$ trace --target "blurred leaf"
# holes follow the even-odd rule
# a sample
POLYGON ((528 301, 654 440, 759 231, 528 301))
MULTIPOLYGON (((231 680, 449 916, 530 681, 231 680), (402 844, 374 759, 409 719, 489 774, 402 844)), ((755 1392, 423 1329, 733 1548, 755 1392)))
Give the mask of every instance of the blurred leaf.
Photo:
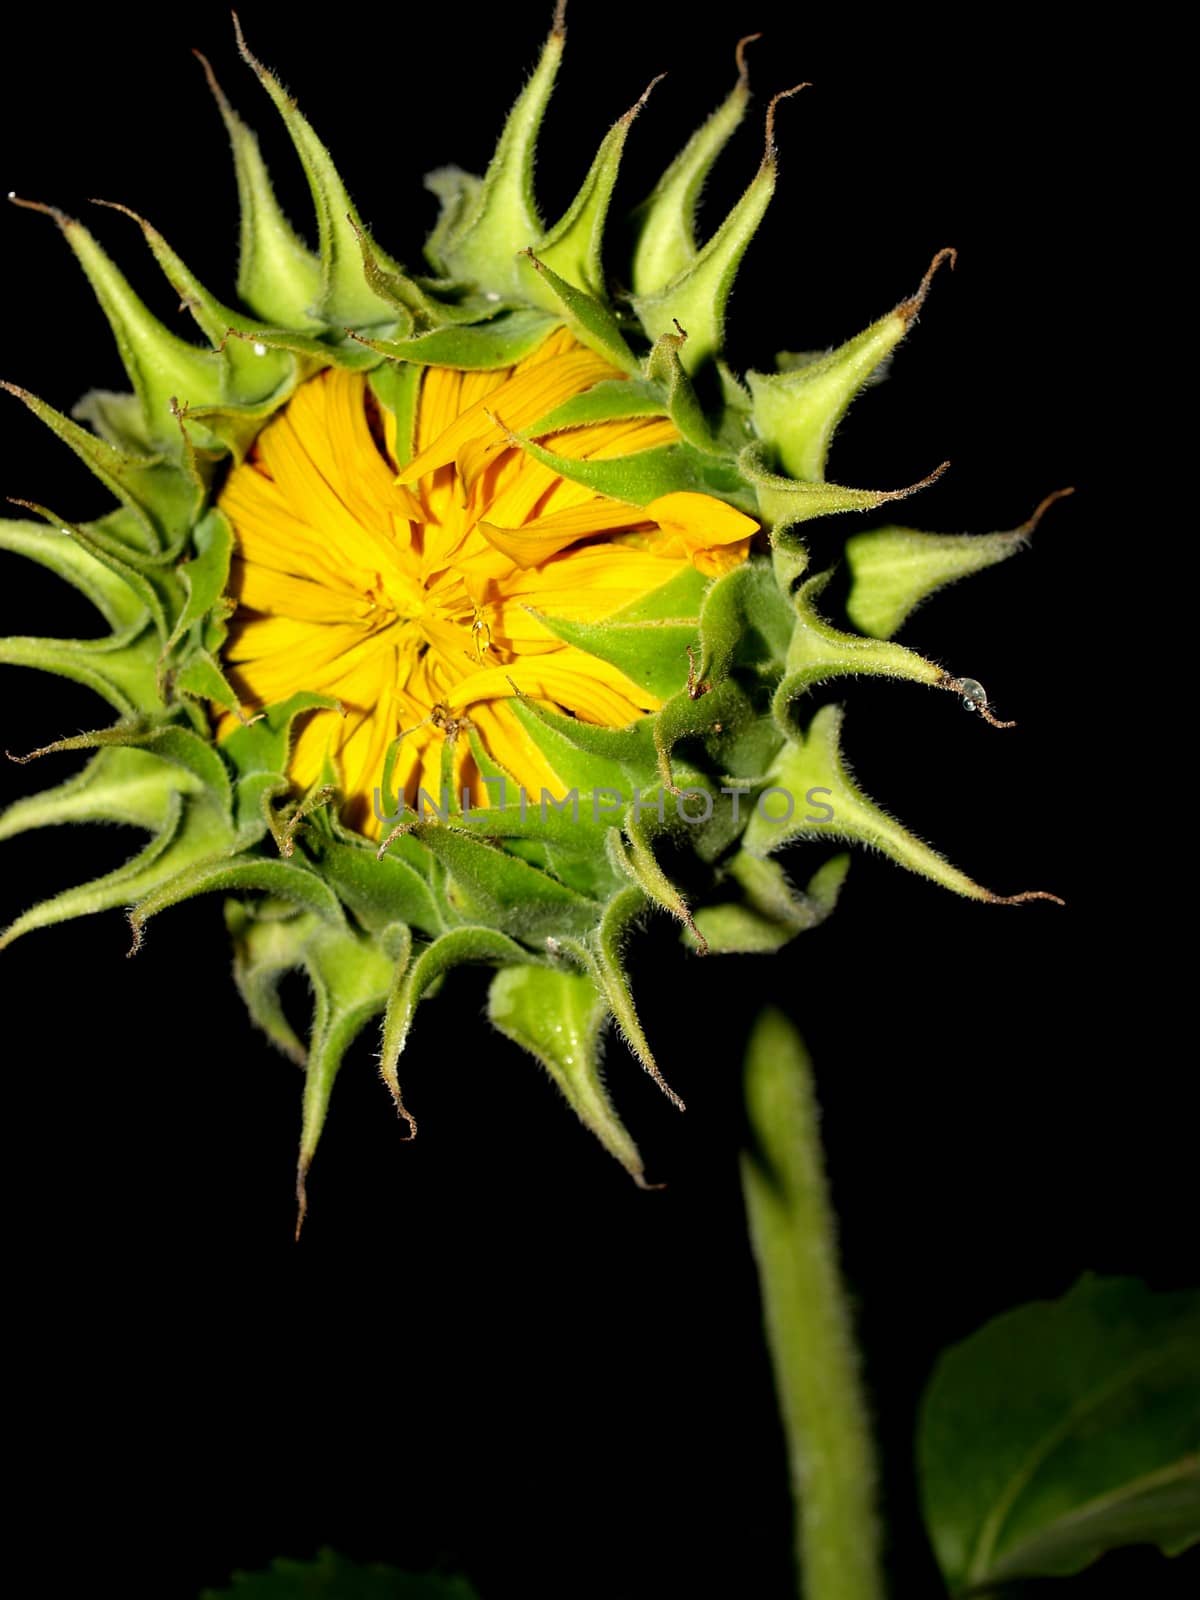
POLYGON ((1060 1301, 1032 1303, 995 1319, 942 1357, 923 1402, 918 1434, 918 1458, 926 1522, 952 1594, 974 1593, 1017 1578, 1072 1575, 1117 1546, 1149 1542, 1174 1555, 1200 1539, 1200 1293, 1155 1294, 1134 1279, 1106 1279, 1087 1275, 1060 1301))
POLYGON ((380 1565, 359 1566, 325 1549, 311 1562, 276 1560, 267 1571, 252 1574, 236 1573, 227 1590, 205 1590, 200 1600, 222 1600, 228 1596, 238 1600, 477 1600, 476 1591, 462 1578, 407 1574, 380 1565))

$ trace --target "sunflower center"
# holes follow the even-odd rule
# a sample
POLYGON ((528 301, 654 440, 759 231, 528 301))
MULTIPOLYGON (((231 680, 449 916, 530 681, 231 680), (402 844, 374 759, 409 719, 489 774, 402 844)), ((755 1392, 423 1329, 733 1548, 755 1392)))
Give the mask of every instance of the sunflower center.
POLYGON ((478 373, 431 367, 421 375, 412 442, 398 440, 394 415, 376 407, 365 376, 332 368, 305 383, 260 434, 251 457, 233 470, 218 501, 236 532, 233 592, 238 603, 224 657, 243 703, 255 709, 308 690, 339 702, 307 716, 292 752, 288 771, 296 784, 337 783, 351 824, 377 834, 370 798, 387 764, 396 794, 412 803, 419 788, 440 789, 444 742, 453 738, 456 779, 487 804, 479 761, 493 762, 533 792, 562 785, 530 721, 530 701, 599 725, 625 726, 659 707, 658 698, 615 666, 567 641, 568 624, 612 618, 688 571, 712 575, 744 559, 756 524, 724 503, 700 494, 671 494, 644 507, 615 500, 566 475, 566 462, 611 459, 679 441, 666 416, 623 418, 549 433, 536 425, 565 401, 621 374, 561 330, 516 367, 478 373), (560 473, 525 450, 516 435, 532 428, 565 462, 560 473))

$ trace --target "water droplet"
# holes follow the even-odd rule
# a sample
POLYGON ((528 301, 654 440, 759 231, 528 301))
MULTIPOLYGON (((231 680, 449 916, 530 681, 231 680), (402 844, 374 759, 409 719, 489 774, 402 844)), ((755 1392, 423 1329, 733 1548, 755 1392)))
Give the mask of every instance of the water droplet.
POLYGON ((267 354, 267 346, 263 343, 259 342, 255 342, 253 346, 253 351, 256 356, 263 357, 267 354))
POLYGON ((501 297, 500 293, 493 291, 487 291, 484 296, 485 300, 492 303, 500 302, 501 297))
POLYGON ((957 687, 965 707, 969 712, 988 705, 988 698, 983 686, 977 681, 972 679, 960 679, 957 687))

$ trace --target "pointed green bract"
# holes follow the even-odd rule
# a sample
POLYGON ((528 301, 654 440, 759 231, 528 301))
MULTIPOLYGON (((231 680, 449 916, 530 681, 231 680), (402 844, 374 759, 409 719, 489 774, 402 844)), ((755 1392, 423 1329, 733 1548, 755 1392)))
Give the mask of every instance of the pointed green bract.
MULTIPOLYGON (((639 1182, 642 1159, 614 1113, 599 1072, 599 1041, 608 1024, 677 1108, 639 1014, 626 949, 641 920, 665 912, 696 953, 776 951, 830 914, 848 866, 842 853, 793 883, 783 847, 809 840, 863 844, 971 899, 998 901, 867 799, 840 757, 837 710, 809 711, 809 691, 833 677, 892 676, 954 691, 994 723, 981 688, 886 640, 925 594, 1013 553, 1033 527, 967 541, 887 527, 848 540, 850 632, 817 610, 827 574, 807 579, 809 521, 875 508, 917 490, 858 489, 825 480, 829 441, 850 403, 910 327, 930 285, 843 347, 740 379, 723 358, 725 312, 735 274, 777 186, 773 101, 762 162, 742 197, 707 240, 698 243, 695 217, 703 180, 744 113, 749 93, 740 48, 738 84, 666 172, 635 218, 630 300, 607 292, 603 235, 635 108, 610 128, 562 220, 546 229, 533 190, 536 143, 564 46, 561 14, 482 179, 443 166, 429 178, 443 211, 425 252, 438 277, 408 274, 365 226, 327 149, 274 75, 237 42, 284 121, 309 182, 319 230, 314 254, 282 215, 256 139, 207 72, 232 144, 242 216, 237 304, 218 300, 152 224, 128 212, 197 328, 194 343, 161 325, 86 228, 52 210, 111 323, 133 392, 92 391, 68 418, 14 383, 4 386, 89 467, 116 508, 79 524, 19 501, 48 522, 0 522, 0 551, 33 560, 79 589, 110 631, 97 638, 0 640, 0 662, 58 673, 92 689, 119 720, 47 742, 39 757, 84 752, 88 765, 0 816, 0 839, 65 823, 124 821, 149 836, 126 864, 19 916, 1 942, 79 915, 124 911, 137 946, 150 919, 200 893, 224 896, 237 985, 255 1022, 305 1070, 299 1206, 343 1057, 360 1032, 375 1037, 379 1071, 410 1136, 417 1129, 400 1093, 401 1060, 419 1004, 460 964, 493 968, 490 1018, 544 1065, 587 1127, 639 1182), (364 373, 402 466, 412 462, 423 370, 485 371, 512 367, 563 328, 612 369, 508 439, 554 475, 633 508, 679 492, 716 496, 761 524, 750 556, 717 578, 694 567, 604 618, 542 616, 545 627, 659 707, 622 728, 591 723, 514 691, 511 714, 562 788, 527 797, 465 716, 442 744, 447 789, 464 739, 490 804, 453 794, 437 818, 413 816, 393 794, 400 740, 389 748, 373 803, 384 827, 378 845, 347 826, 333 763, 301 794, 288 775, 295 738, 310 712, 344 708, 303 681, 278 705, 243 707, 226 653, 238 602, 235 533, 215 504, 229 460, 240 461, 299 386, 331 365, 364 373), (308 1044, 282 1006, 286 974, 303 973, 315 997, 308 1044), (621 454, 623 423, 662 418, 656 447, 621 454), (570 431, 607 423, 616 447, 568 455, 570 431)), ((613 543, 642 541, 637 513, 613 543)))
POLYGON ((636 213, 637 239, 633 257, 631 281, 635 295, 650 297, 681 276, 692 264, 698 253, 695 232, 696 213, 703 186, 719 154, 742 121, 749 98, 749 85, 744 63, 744 48, 757 34, 741 41, 738 47, 738 80, 727 99, 695 133, 636 213))
POLYGON ((297 1233, 302 1225, 307 1207, 306 1178, 323 1129, 333 1085, 347 1049, 369 1020, 384 1012, 392 974, 392 961, 370 940, 345 928, 318 926, 306 947, 304 961, 314 992, 314 1020, 305 1070, 302 1125, 297 1180, 297 1233))
POLYGON ((539 1060, 583 1123, 639 1184, 644 1184, 644 1169, 638 1150, 617 1117, 604 1086, 599 1062, 601 1034, 610 1014, 604 998, 589 975, 542 967, 519 966, 504 968, 491 980, 487 1013, 492 1025, 539 1060))
POLYGON ((234 948, 234 978, 240 994, 253 1020, 282 1052, 303 1067, 308 1052, 284 1012, 278 987, 285 973, 302 966, 304 949, 319 920, 314 913, 298 913, 290 904, 266 901, 257 904, 230 899, 225 904, 225 918, 234 948))
POLYGON ((737 898, 695 912, 695 932, 689 931, 689 942, 696 943, 696 934, 703 938, 710 953, 774 953, 802 932, 809 931, 833 912, 849 866, 848 855, 837 856, 816 872, 803 892, 795 890, 778 862, 752 855, 746 850, 739 850, 728 864, 728 878, 737 898))
POLYGON ((62 676, 94 691, 122 716, 134 717, 147 706, 156 706, 158 642, 151 626, 135 624, 133 628, 97 641, 12 637, 0 640, 0 663, 28 667, 62 676))
POLYGON ((108 201, 100 203, 130 217, 139 227, 160 268, 214 350, 222 358, 224 398, 245 405, 260 405, 278 396, 281 388, 291 389, 297 374, 297 361, 286 351, 261 347, 250 340, 256 326, 241 313, 222 304, 201 283, 155 228, 126 207, 108 201))
POLYGON ((521 310, 505 314, 477 327, 456 324, 406 338, 372 339, 364 337, 361 342, 364 347, 397 362, 409 362, 424 366, 443 366, 465 370, 485 369, 514 364, 533 352, 558 323, 553 316, 537 310, 521 310))
POLYGON ((1046 497, 1029 521, 1013 531, 986 535, 950 535, 926 533, 892 525, 856 535, 846 542, 846 556, 853 584, 847 601, 847 614, 863 632, 885 640, 895 634, 915 608, 941 588, 1010 558, 1024 548, 1048 506, 1073 492, 1068 489, 1046 497))
POLYGON ((554 256, 543 257, 531 250, 524 253, 535 285, 540 286, 540 296, 554 315, 561 315, 580 341, 611 361, 620 369, 633 376, 641 375, 641 363, 628 344, 614 316, 607 306, 568 277, 561 276, 553 267, 554 256))
POLYGON ((670 279, 658 287, 634 295, 633 304, 645 332, 653 341, 675 330, 683 330, 688 339, 680 354, 685 369, 691 373, 721 352, 724 344, 724 324, 726 307, 739 265, 765 214, 776 189, 777 163, 774 139, 774 119, 777 103, 787 95, 777 95, 768 108, 765 153, 755 177, 710 240, 670 279))
POLYGON ((62 784, 17 801, 0 815, 0 841, 30 830, 69 823, 97 822, 124 823, 157 834, 166 827, 176 795, 200 792, 200 779, 191 780, 150 751, 132 747, 100 749, 81 772, 62 784))
POLYGON ((760 513, 777 534, 819 517, 855 511, 869 511, 917 492, 935 482, 949 463, 944 463, 928 476, 914 484, 898 490, 866 490, 842 486, 822 481, 801 481, 775 473, 767 466, 760 446, 751 445, 740 454, 738 465, 745 478, 754 488, 760 513))
POLYGON ((40 522, 20 522, 2 521, 0 525, 0 549, 21 555, 50 570, 84 594, 96 607, 108 624, 116 631, 132 630, 139 633, 149 621, 143 605, 120 575, 102 563, 64 528, 56 528, 40 522))
POLYGON ((407 1118, 398 1082, 398 1062, 407 1042, 417 1006, 426 993, 457 965, 483 963, 501 966, 531 959, 519 944, 504 934, 488 927, 470 925, 453 929, 424 946, 415 959, 411 959, 411 946, 402 946, 395 962, 392 984, 387 1000, 380 1055, 380 1073, 391 1094, 398 1111, 407 1118))
POLYGON ((997 895, 974 882, 873 803, 856 785, 840 752, 841 708, 827 706, 817 713, 803 738, 786 743, 766 780, 745 833, 745 848, 752 854, 768 856, 795 839, 829 839, 861 844, 880 851, 909 870, 926 877, 957 894, 990 903, 1017 903, 1030 899, 1057 899, 1038 890, 1006 897, 997 895))
POLYGON ((164 546, 176 546, 186 534, 202 500, 195 486, 166 463, 162 454, 146 457, 119 449, 24 390, 5 382, 0 387, 19 399, 75 453, 111 493, 131 510, 144 537, 138 537, 137 546, 151 556, 164 546))
POLYGON ((191 867, 195 862, 229 847, 229 831, 217 808, 201 799, 185 802, 176 794, 158 836, 126 865, 91 882, 62 892, 18 917, 0 937, 0 949, 32 931, 100 912, 133 906, 191 867))
POLYGON ((532 77, 513 108, 483 182, 453 190, 444 227, 436 232, 435 266, 453 277, 462 278, 496 297, 524 298, 528 285, 519 253, 534 246, 543 232, 532 185, 537 138, 562 57, 565 34, 557 19, 532 77))
POLYGON ((725 312, 739 265, 766 212, 775 189, 776 173, 774 158, 765 159, 751 183, 718 230, 688 266, 656 292, 635 295, 633 304, 645 333, 653 341, 680 328, 688 336, 679 358, 687 371, 694 372, 723 348, 725 312))
POLYGON ((666 398, 666 411, 687 444, 707 455, 721 456, 724 452, 713 434, 712 424, 705 414, 698 396, 682 363, 681 353, 687 342, 686 335, 666 333, 657 340, 647 359, 647 375, 661 386, 666 398))
POLYGON ((315 311, 321 295, 321 265, 289 224, 276 200, 256 135, 240 120, 225 97, 206 58, 197 52, 224 120, 233 150, 239 195, 241 235, 237 287, 241 300, 268 323, 300 332, 319 332, 322 324, 315 311))
POLYGON ((696 462, 683 446, 667 445, 612 459, 580 460, 560 455, 528 438, 513 435, 513 441, 534 458, 563 478, 580 484, 604 496, 642 506, 668 494, 698 489, 698 476, 696 462))
POLYGON ((627 136, 635 118, 659 79, 655 79, 635 105, 613 125, 598 150, 590 170, 577 196, 560 221, 536 242, 535 252, 542 263, 568 282, 594 296, 604 298, 605 284, 602 250, 604 227, 627 136))
POLYGON ((586 940, 560 939, 555 942, 588 973, 604 996, 618 1028, 635 1057, 677 1108, 683 1110, 683 1101, 668 1085, 661 1074, 641 1024, 623 962, 623 946, 634 922, 646 908, 646 896, 638 886, 632 885, 612 896, 598 924, 586 940))
POLYGON ((954 251, 942 251, 934 260, 918 293, 852 340, 827 354, 819 355, 790 370, 771 375, 751 371, 747 374, 755 429, 785 473, 799 480, 823 481, 832 436, 856 395, 869 383, 907 333, 925 299, 932 276, 943 259, 954 259, 954 251))
MULTIPOLYGON (((239 51, 259 78, 283 119, 308 179, 318 220, 321 273, 320 294, 316 309, 322 321, 333 328, 376 326, 396 321, 394 306, 371 288, 363 271, 362 225, 327 150, 274 75, 250 53, 235 18, 239 51)), ((391 264, 381 255, 375 258, 384 269, 391 264)))
POLYGON ((903 646, 847 633, 830 626, 816 611, 814 602, 827 585, 833 573, 825 572, 805 581, 795 595, 796 621, 784 663, 784 674, 774 695, 773 712, 784 734, 791 732, 791 708, 794 701, 818 684, 842 676, 880 676, 902 679, 945 688, 956 682, 941 668, 903 646))
POLYGON ((619 615, 600 624, 539 617, 555 636, 619 667, 626 676, 658 697, 665 700, 682 688, 687 675, 687 651, 697 640, 697 627, 694 618, 663 618, 646 621, 621 621, 619 615))

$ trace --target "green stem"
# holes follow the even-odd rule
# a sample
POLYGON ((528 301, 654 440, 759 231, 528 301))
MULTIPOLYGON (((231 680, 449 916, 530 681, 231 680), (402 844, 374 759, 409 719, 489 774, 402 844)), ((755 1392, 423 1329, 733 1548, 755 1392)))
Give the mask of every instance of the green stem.
POLYGON ((873 1451, 848 1307, 839 1271, 835 1224, 825 1176, 817 1106, 809 1061, 799 1038, 783 1015, 767 1010, 756 1022, 746 1058, 745 1087, 751 1142, 742 1159, 742 1176, 751 1240, 758 1267, 765 1321, 786 1438, 796 1515, 796 1547, 799 1590, 804 1600, 881 1600, 883 1590, 873 1451))

